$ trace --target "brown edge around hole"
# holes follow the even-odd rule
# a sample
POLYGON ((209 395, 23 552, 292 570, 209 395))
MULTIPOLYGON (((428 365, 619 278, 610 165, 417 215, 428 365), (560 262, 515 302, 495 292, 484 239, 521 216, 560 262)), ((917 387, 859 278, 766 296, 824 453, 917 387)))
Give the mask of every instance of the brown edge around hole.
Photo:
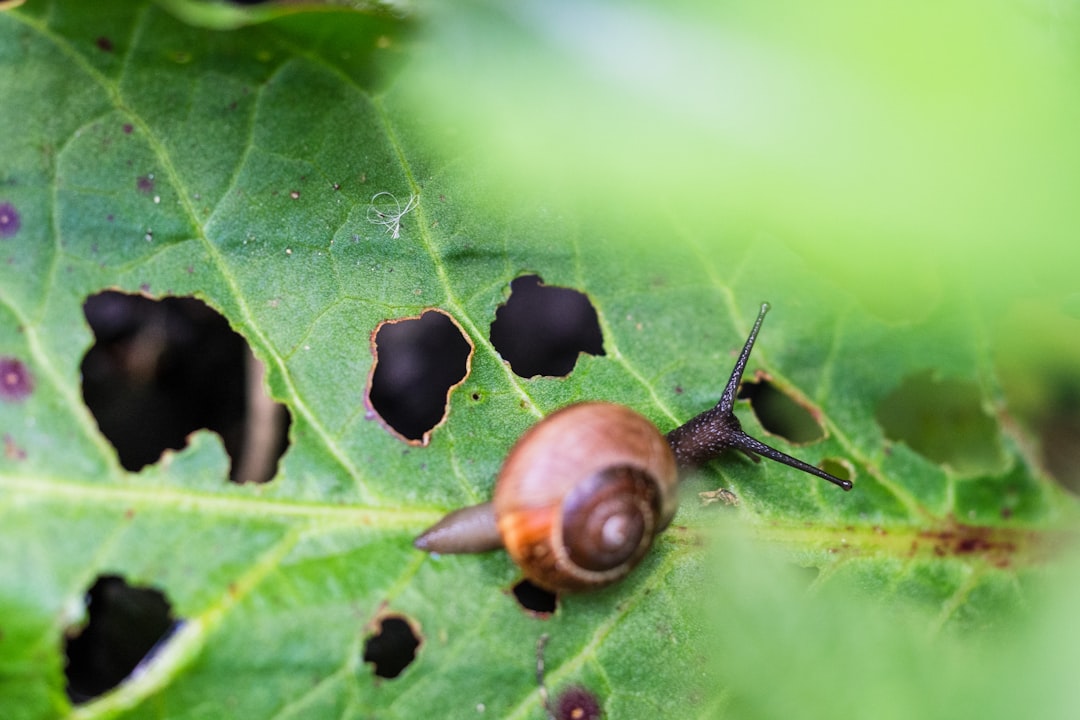
POLYGON ((796 442, 765 428, 753 407, 751 399, 745 398, 737 398, 747 402, 750 406, 756 420, 766 435, 780 438, 793 447, 803 447, 813 445, 825 441, 831 436, 827 425, 824 421, 824 413, 820 408, 792 386, 786 384, 782 385, 776 383, 772 375, 767 370, 759 369, 754 371, 752 383, 758 383, 767 382, 771 387, 808 413, 814 423, 821 431, 821 436, 805 442, 796 442))
POLYGON ((606 357, 604 324, 601 320, 601 311, 591 293, 574 285, 553 284, 546 281, 540 271, 524 269, 518 271, 511 280, 504 285, 501 294, 501 299, 496 305, 492 319, 488 326, 488 339, 503 365, 513 374, 522 379, 529 380, 540 378, 567 379, 584 356, 606 357), (545 289, 570 293, 580 296, 581 300, 588 305, 595 317, 596 323, 595 327, 599 338, 599 347, 598 352, 578 347, 573 362, 565 372, 546 373, 541 371, 530 375, 525 375, 513 368, 513 363, 504 353, 505 348, 501 349, 491 338, 491 329, 499 319, 499 313, 513 301, 515 291, 513 287, 515 283, 528 278, 536 278, 536 293, 545 289))
POLYGON ((392 677, 386 678, 375 674, 375 660, 361 660, 365 665, 372 665, 372 673, 378 679, 392 680, 397 678, 419 659, 419 655, 425 644, 425 638, 419 621, 402 612, 388 610, 384 601, 382 607, 371 620, 364 625, 362 638, 361 657, 366 651, 368 642, 373 638, 381 635, 384 630, 383 625, 386 620, 397 620, 403 622, 408 628, 416 642, 411 660, 403 666, 400 672, 392 677))
POLYGON ((372 331, 369 338, 369 345, 373 360, 366 379, 364 401, 367 411, 392 435, 408 445, 425 448, 430 442, 432 433, 446 422, 449 416, 451 394, 467 381, 471 373, 471 361, 475 351, 475 345, 471 338, 454 316, 440 308, 427 306, 416 315, 383 320, 378 323, 372 331), (418 439, 410 439, 401 434, 383 418, 370 401, 370 395, 374 376, 379 360, 376 338, 381 328, 385 325, 420 319, 429 312, 434 312, 445 316, 457 329, 470 348, 465 361, 465 372, 460 381, 448 387, 444 404, 444 411, 441 419, 418 439))

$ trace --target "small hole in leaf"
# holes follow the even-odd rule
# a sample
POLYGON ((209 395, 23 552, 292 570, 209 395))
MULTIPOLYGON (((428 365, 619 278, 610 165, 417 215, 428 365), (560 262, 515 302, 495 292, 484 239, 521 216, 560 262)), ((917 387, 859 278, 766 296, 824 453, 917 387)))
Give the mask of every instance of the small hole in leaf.
POLYGON ((391 615, 380 619, 376 633, 367 637, 364 645, 363 662, 373 663, 375 676, 389 679, 396 678, 412 663, 416 656, 416 651, 420 644, 418 636, 408 621, 403 616, 391 615))
POLYGON ((162 592, 154 588, 130 586, 122 577, 108 575, 99 577, 85 596, 88 619, 84 627, 68 629, 65 646, 67 693, 73 704, 86 702, 117 686, 142 663, 150 662, 157 651, 180 624, 172 617, 170 604, 162 592))
POLYGON ((935 379, 931 371, 925 371, 908 377, 890 394, 880 401, 875 416, 889 440, 904 443, 913 450, 933 461, 951 467, 954 471, 966 475, 992 473, 1000 470, 1004 459, 994 420, 982 408, 982 398, 976 385, 967 381, 935 379))
POLYGON ((764 429, 771 434, 783 438, 792 444, 804 444, 821 440, 824 436, 824 432, 812 413, 805 407, 765 378, 760 380, 743 382, 738 393, 739 398, 748 399, 755 414, 764 429))
POLYGON ((843 480, 855 480, 855 475, 854 469, 849 461, 842 459, 826 458, 819 464, 819 468, 832 475, 843 480))
POLYGON ((581 352, 604 356, 602 335, 596 311, 586 295, 573 289, 543 285, 540 276, 530 275, 516 278, 510 285, 511 294, 506 303, 498 308, 490 329, 490 341, 516 375, 527 378, 539 375, 550 376, 566 376, 574 367, 581 352))
POLYGON ((1080 380, 1074 372, 1056 370, 1046 372, 1044 383, 1052 389, 1047 402, 1042 406, 1033 423, 1039 434, 1043 460, 1049 473, 1073 492, 1080 492, 1080 380))
POLYGON ((512 593, 521 607, 531 613, 544 619, 554 613, 557 607, 557 595, 536 585, 528 580, 524 579, 512 586, 512 593))
POLYGON ((236 482, 265 482, 273 476, 279 459, 287 447, 289 412, 266 394, 262 380, 263 368, 251 353, 245 340, 230 328, 226 320, 203 302, 189 297, 169 297, 159 300, 109 291, 88 297, 83 310, 97 340, 82 361, 83 397, 103 433, 116 449, 121 465, 132 472, 157 461, 164 450, 185 448, 188 434, 205 427, 219 434, 232 460, 229 478, 236 482))
POLYGON ((560 693, 554 707, 554 717, 558 720, 597 720, 603 716, 603 712, 599 700, 594 693, 580 686, 570 686, 560 693))
POLYGON ((368 400, 370 406, 387 427, 413 444, 426 445, 434 428, 444 421, 448 411, 450 394, 468 375, 473 346, 460 326, 447 314, 438 310, 428 310, 422 316, 382 322, 373 333, 372 344, 375 360, 369 381, 368 400))

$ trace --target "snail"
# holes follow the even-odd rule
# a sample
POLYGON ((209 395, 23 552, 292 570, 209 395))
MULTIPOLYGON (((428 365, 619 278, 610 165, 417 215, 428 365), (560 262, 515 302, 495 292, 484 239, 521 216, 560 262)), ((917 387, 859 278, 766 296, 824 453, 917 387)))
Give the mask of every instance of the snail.
POLYGON ((754 459, 761 455, 826 480, 848 491, 853 484, 747 436, 733 412, 736 392, 769 305, 764 302, 717 405, 664 435, 652 422, 627 407, 607 402, 590 401, 573 404, 556 411, 526 431, 510 451, 496 481, 492 501, 454 511, 420 535, 413 544, 421 550, 438 553, 476 553, 505 548, 526 577, 535 584, 555 592, 574 592, 604 587, 626 576, 649 551, 654 537, 669 525, 677 508, 678 479, 729 449, 738 449, 754 459))

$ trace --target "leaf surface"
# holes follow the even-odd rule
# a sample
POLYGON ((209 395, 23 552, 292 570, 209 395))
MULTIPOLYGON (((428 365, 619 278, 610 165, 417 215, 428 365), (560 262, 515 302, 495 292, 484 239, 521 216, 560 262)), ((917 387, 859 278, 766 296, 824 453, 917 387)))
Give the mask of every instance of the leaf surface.
POLYGON ((707 672, 710 579, 702 540, 734 518, 791 563, 816 569, 814 592, 853 583, 875 598, 928 613, 930 631, 990 627, 1027 602, 1026 578, 1041 566, 1073 504, 1031 466, 1017 438, 999 427, 1005 411, 976 312, 940 307, 917 322, 890 323, 808 265, 805 254, 773 237, 714 239, 673 213, 589 213, 581 195, 545 188, 502 188, 471 139, 454 154, 441 141, 456 130, 443 113, 419 113, 404 62, 417 51, 417 23, 373 12, 286 13, 227 33, 189 26, 156 5, 117 3, 32 2, 0 16, 0 203, 19 219, 0 239, 0 356, 16 360, 32 380, 29 394, 0 400, 5 449, 0 468, 0 705, 27 719, 65 714, 63 637, 84 619, 83 595, 100 574, 163 591, 182 623, 143 672, 76 713, 82 717, 421 717, 437 708, 444 717, 544 717, 535 675, 537 637, 547 632, 548 685, 581 684, 600 696, 610 717, 669 717, 673 706, 710 718, 731 699, 723 683, 707 672), (782 466, 730 456, 690 480, 673 526, 629 580, 594 594, 564 597, 549 621, 522 611, 508 590, 520 575, 503 554, 433 558, 412 549, 411 538, 450 509, 486 500, 506 449, 535 420, 576 399, 601 398, 629 404, 668 430, 715 403, 760 301, 774 304, 748 368, 812 410, 826 436, 801 448, 768 435, 745 402, 738 411, 748 431, 812 463, 846 462, 857 486, 850 494, 782 466), (231 485, 220 439, 204 431, 142 472, 125 472, 82 399, 80 362, 93 341, 81 308, 87 297, 109 287, 151 296, 196 295, 223 314, 266 366, 269 390, 292 412, 290 443, 275 480, 263 487, 231 485), (459 323, 473 347, 470 371, 427 447, 409 447, 371 418, 365 404, 373 332, 382 321, 418 315, 438 307, 459 323), (518 378, 491 345, 488 330, 513 278, 527 272, 587 293, 601 320, 605 355, 582 357, 567 378, 518 378), (979 413, 995 421, 986 460, 961 472, 885 435, 879 407, 908 378, 925 371, 975 389, 979 413), (363 659, 363 643, 388 613, 407 618, 422 641, 416 661, 396 680, 378 679, 363 659), (395 234, 368 220, 374 195, 419 198, 395 234), (696 492, 727 487, 741 500, 737 510, 699 503, 696 492))

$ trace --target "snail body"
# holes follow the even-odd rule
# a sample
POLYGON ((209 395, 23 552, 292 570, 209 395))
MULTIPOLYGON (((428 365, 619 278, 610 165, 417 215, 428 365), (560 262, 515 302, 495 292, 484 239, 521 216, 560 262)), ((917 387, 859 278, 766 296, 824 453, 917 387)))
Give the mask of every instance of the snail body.
POLYGON ((727 449, 738 449, 752 456, 761 455, 823 478, 849 491, 853 485, 769 446, 745 434, 733 412, 736 391, 768 306, 764 303, 718 404, 665 435, 645 417, 624 406, 606 402, 581 402, 556 411, 529 429, 512 448, 496 480, 493 501, 452 512, 418 537, 414 543, 419 549, 441 553, 483 552, 504 547, 529 580, 549 590, 573 592, 599 588, 621 579, 634 568, 651 547, 654 537, 668 526, 677 508, 677 486, 681 475, 714 458, 727 449))

